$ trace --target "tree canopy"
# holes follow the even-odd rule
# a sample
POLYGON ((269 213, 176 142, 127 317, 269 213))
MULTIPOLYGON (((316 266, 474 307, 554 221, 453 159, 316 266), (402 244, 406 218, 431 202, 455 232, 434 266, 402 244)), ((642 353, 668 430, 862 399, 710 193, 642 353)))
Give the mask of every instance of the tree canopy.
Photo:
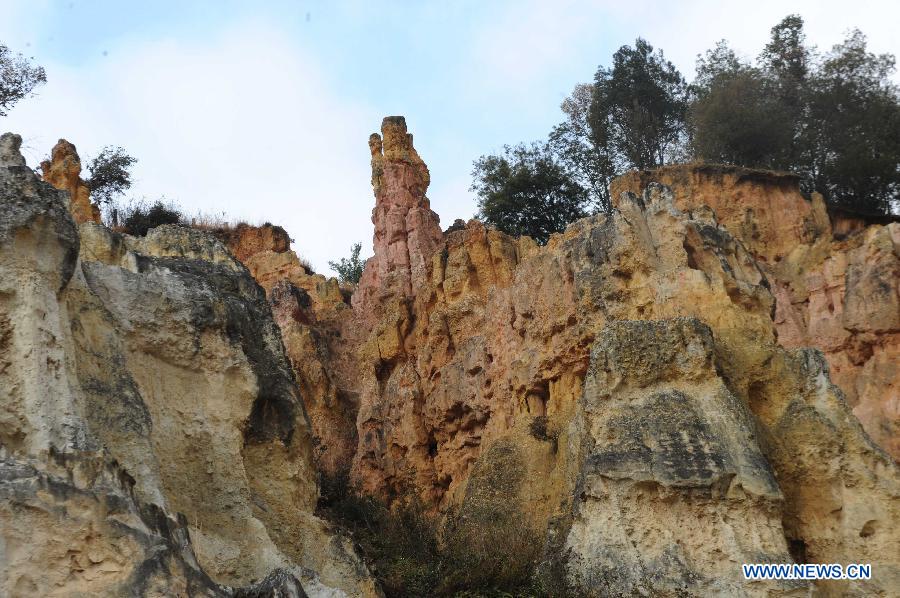
POLYGON ((114 198, 122 194, 131 187, 132 183, 130 168, 138 161, 126 153, 124 149, 120 147, 107 146, 103 148, 99 154, 88 163, 87 169, 89 176, 86 182, 90 189, 92 198, 99 204, 108 203, 114 198))
POLYGON ((9 110, 20 100, 32 94, 35 87, 46 82, 46 73, 42 67, 32 65, 30 61, 21 54, 15 54, 6 46, 0 43, 0 116, 6 116, 9 110))
POLYGON ((673 64, 665 59, 662 50, 655 50, 646 40, 638 37, 634 47, 622 46, 613 56, 613 65, 609 68, 600 67, 596 74, 589 114, 589 122, 593 135, 601 139, 608 136, 613 150, 619 154, 620 161, 632 168, 643 169, 657 167, 679 156, 684 136, 688 94, 688 87, 682 75, 673 64))
POLYGON ((870 53, 865 36, 855 29, 842 42, 823 54, 807 44, 802 17, 790 14, 770 29, 770 38, 754 61, 740 57, 724 40, 698 57, 695 78, 689 85, 675 66, 647 41, 639 37, 633 46, 623 46, 612 56, 611 65, 598 67, 592 84, 578 84, 561 105, 564 120, 550 131, 547 142, 505 147, 501 154, 482 156, 474 163, 472 189, 478 195, 479 217, 510 234, 527 234, 541 241, 588 212, 610 210, 609 184, 614 177, 629 169, 648 169, 675 162, 696 161, 797 172, 804 190, 821 192, 829 203, 861 212, 880 214, 900 211, 900 92, 891 79, 895 66, 894 55, 870 53))
POLYGON ((480 218, 504 232, 515 235, 528 235, 541 244, 546 243, 551 234, 562 231, 568 223, 585 215, 589 197, 587 192, 575 179, 570 172, 554 155, 547 143, 541 144, 505 146, 503 154, 482 156, 475 163, 473 171, 474 181, 471 190, 477 194, 480 218))

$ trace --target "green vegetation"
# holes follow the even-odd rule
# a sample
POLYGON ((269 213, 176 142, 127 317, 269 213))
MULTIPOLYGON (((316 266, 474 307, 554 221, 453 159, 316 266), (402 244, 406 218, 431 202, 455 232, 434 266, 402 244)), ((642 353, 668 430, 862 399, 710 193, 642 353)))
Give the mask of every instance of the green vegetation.
POLYGON ((894 56, 869 53, 865 36, 858 30, 851 31, 843 42, 822 55, 806 43, 803 18, 791 14, 771 29, 770 39, 754 62, 740 58, 724 40, 698 58, 696 78, 690 85, 661 52, 639 37, 633 46, 623 46, 612 56, 612 67, 599 67, 591 84, 579 84, 561 106, 565 119, 551 131, 547 142, 505 149, 502 154, 482 156, 474 163, 472 190, 478 195, 479 218, 511 235, 529 234, 541 242, 587 211, 610 210, 609 184, 612 178, 629 169, 648 169, 675 162, 695 161, 797 172, 801 177, 804 192, 820 191, 829 203, 863 213, 882 214, 900 211, 900 89, 890 80, 895 64, 894 56))
POLYGON ((129 155, 120 147, 107 146, 94 158, 88 164, 87 169, 89 176, 86 181, 90 189, 92 199, 99 204, 109 203, 112 199, 121 195, 130 188, 132 183, 130 169, 138 161, 129 155))
POLYGON ((339 282, 347 284, 354 285, 358 284, 363 272, 365 261, 360 259, 361 243, 356 243, 351 246, 351 254, 350 258, 342 258, 339 262, 329 261, 328 263, 331 268, 338 273, 339 282))
POLYGON ((451 512, 442 524, 414 498, 395 501, 393 508, 370 496, 360 496, 349 486, 346 475, 323 479, 320 506, 321 514, 346 529, 361 549, 388 597, 448 596, 489 597, 514 596, 550 596, 536 581, 534 573, 542 546, 541 539, 515 516, 463 517, 451 512))
POLYGON ((585 209, 589 200, 588 193, 552 153, 548 144, 535 144, 530 147, 522 145, 511 147, 507 146, 502 156, 482 156, 475 164, 473 172, 474 180, 472 188, 478 195, 479 217, 503 231, 511 234, 532 236, 538 243, 545 243, 551 234, 562 231, 568 223, 587 214, 585 209))
POLYGON ((21 54, 15 54, 6 46, 0 43, 0 116, 6 116, 9 110, 20 100, 31 95, 37 86, 46 82, 46 72, 41 66, 33 66, 30 61, 21 54))
POLYGON ((116 208, 116 217, 121 224, 121 231, 135 236, 145 236, 149 230, 163 224, 182 224, 183 216, 178 207, 171 203, 159 199, 152 203, 141 201, 133 201, 123 207, 116 208))

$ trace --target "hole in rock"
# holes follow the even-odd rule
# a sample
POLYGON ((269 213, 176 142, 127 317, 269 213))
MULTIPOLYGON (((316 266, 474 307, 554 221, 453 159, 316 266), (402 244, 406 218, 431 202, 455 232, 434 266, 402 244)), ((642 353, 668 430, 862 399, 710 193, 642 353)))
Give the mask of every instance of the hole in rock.
POLYGON ((860 531, 859 534, 860 537, 867 538, 872 536, 876 533, 878 525, 878 520, 871 520, 866 522, 860 531))

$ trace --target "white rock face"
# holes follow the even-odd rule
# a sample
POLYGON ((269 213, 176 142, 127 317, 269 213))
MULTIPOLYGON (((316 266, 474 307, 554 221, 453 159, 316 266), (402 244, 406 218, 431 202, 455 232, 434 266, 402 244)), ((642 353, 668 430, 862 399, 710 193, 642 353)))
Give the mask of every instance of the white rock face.
POLYGON ((141 239, 116 234, 97 224, 83 224, 79 233, 66 208, 64 194, 37 179, 18 154, 18 138, 5 134, 0 141, 0 436, 3 475, 0 479, 0 557, 3 561, 0 595, 228 595, 261 579, 269 592, 301 585, 312 595, 378 595, 373 581, 347 540, 332 533, 313 513, 318 495, 309 425, 263 291, 218 241, 198 231, 171 226, 157 228, 141 239))

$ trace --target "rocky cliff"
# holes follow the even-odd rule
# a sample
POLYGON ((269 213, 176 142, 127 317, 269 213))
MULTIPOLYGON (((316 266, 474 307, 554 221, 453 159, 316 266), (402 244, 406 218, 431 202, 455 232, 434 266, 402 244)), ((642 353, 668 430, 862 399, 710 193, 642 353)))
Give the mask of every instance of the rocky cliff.
POLYGON ((67 194, 37 179, 18 152, 20 138, 7 133, 0 141, 0 416, 3 474, 0 480, 1 594, 13 596, 94 595, 377 595, 375 584, 348 541, 313 514, 318 492, 309 422, 265 294, 246 270, 214 237, 188 228, 158 226, 145 238, 130 237, 89 222, 77 226, 67 207, 75 209, 67 194))
POLYGON ((373 578, 346 540, 313 514, 316 469, 329 478, 348 476, 355 491, 398 505, 411 500, 454 523, 475 550, 478 541, 499 559, 523 542, 538 555, 534 575, 550 595, 783 596, 889 596, 900 583, 900 470, 888 452, 896 438, 897 224, 837 222, 819 198, 804 199, 790 175, 693 166, 631 175, 615 182, 615 209, 574 223, 543 246, 487 228, 477 221, 455 224, 444 234, 426 196, 430 176, 401 117, 389 117, 369 140, 374 196, 374 254, 354 292, 305 268, 275 227, 250 228, 221 238, 184 228, 161 226, 142 239, 115 234, 98 225, 72 223, 63 194, 33 179, 7 135, 0 156, 0 181, 5 215, 0 221, 0 349, 3 528, 6 591, 14 595, 75 593, 208 595, 376 594, 373 578), (871 581, 746 582, 741 562, 873 563, 871 581))
MULTIPOLYGON (((441 512, 461 512, 463 520, 488 529, 496 521, 524 522, 545 546, 544 571, 579 594, 804 595, 812 588, 805 583, 745 583, 736 564, 749 561, 874 562, 880 574, 871 582, 828 582, 815 588, 825 595, 885 595, 900 579, 899 536, 889 523, 899 516, 897 464, 862 429, 819 352, 787 342, 780 317, 782 285, 793 279, 776 277, 772 264, 801 264, 788 254, 816 241, 822 259, 841 251, 820 200, 791 206, 796 180, 756 172, 744 186, 726 176, 700 194, 696 205, 686 203, 684 187, 642 181, 620 196, 614 212, 578 221, 543 247, 490 230, 473 221, 438 238, 437 220, 427 208, 425 170, 397 118, 385 119, 383 137, 372 136, 375 248, 349 310, 341 306, 329 322, 315 318, 321 294, 279 293, 276 302, 292 325, 338 341, 308 349, 286 341, 295 365, 314 355, 341 395, 354 398, 342 418, 356 410, 356 447, 347 433, 331 438, 323 426, 318 430, 323 450, 352 455, 351 478, 363 492, 397 500, 411 494, 441 512)), ((858 247, 867 247, 883 232, 867 228, 858 247)), ((897 260, 890 246, 878 255, 897 260)), ((875 322, 864 308, 857 316, 875 322)), ((870 400, 889 407, 876 393, 870 400)))
POLYGON ((765 272, 776 301, 775 322, 779 343, 788 348, 815 347, 824 353, 831 375, 869 435, 896 459, 900 458, 900 273, 900 218, 861 216, 827 208, 817 193, 808 200, 801 194, 797 176, 715 166, 678 166, 626 175, 613 182, 614 197, 626 192, 639 193, 653 180, 671 187, 678 209, 692 211, 708 206, 731 232, 746 246, 765 272))

